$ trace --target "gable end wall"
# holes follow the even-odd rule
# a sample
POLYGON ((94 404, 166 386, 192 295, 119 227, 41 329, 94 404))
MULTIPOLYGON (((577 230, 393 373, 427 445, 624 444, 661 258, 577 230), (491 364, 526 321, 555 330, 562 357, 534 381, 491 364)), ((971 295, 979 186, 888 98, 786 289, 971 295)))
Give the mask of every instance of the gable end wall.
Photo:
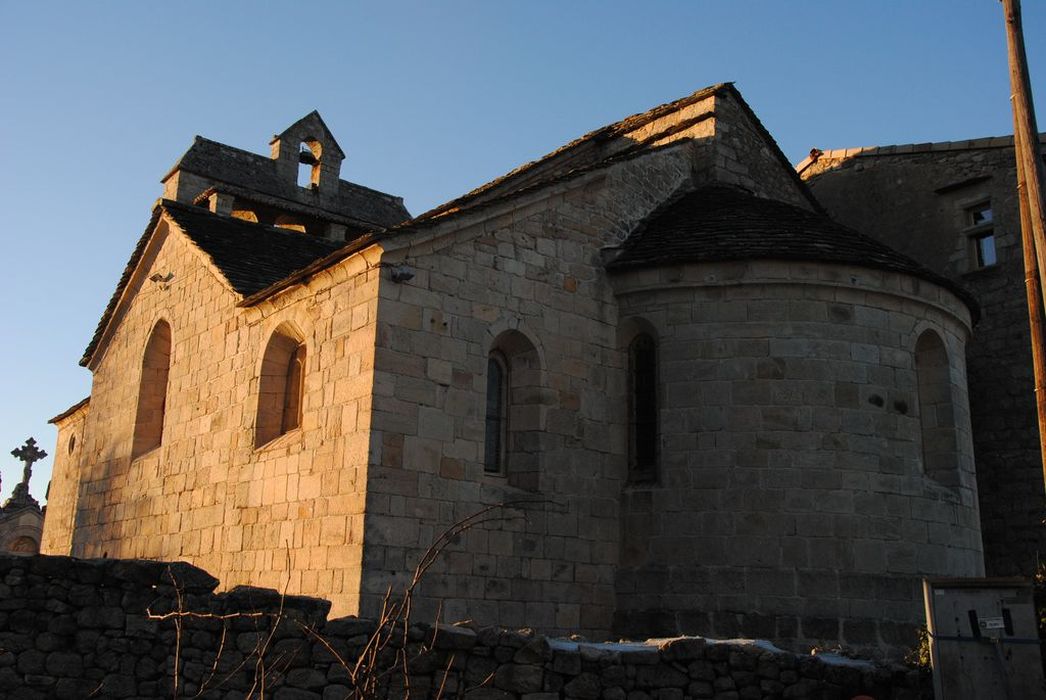
POLYGON ((221 282, 202 254, 182 234, 171 231, 142 276, 174 274, 168 285, 146 282, 128 290, 126 307, 94 371, 92 398, 74 462, 57 474, 51 490, 56 503, 76 509, 48 531, 47 551, 85 557, 183 559, 219 572, 225 585, 248 584, 328 596, 339 613, 355 613, 358 601, 373 344, 378 272, 364 253, 316 276, 308 285, 297 287, 252 308, 237 307, 238 297, 221 282), (304 335, 307 350, 302 426, 259 448, 253 447, 259 368, 266 343, 275 327, 288 321, 304 335), (172 326, 172 352, 161 447, 132 460, 130 456, 142 355, 148 335, 160 317, 172 326))

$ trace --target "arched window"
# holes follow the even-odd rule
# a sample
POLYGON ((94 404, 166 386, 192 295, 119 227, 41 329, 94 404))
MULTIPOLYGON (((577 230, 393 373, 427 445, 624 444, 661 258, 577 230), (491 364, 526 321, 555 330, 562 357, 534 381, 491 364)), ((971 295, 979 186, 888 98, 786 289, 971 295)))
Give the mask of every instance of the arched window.
POLYGON ((943 485, 958 486, 958 451, 949 363, 946 349, 939 335, 928 329, 918 339, 915 350, 915 362, 918 378, 919 415, 921 428, 923 467, 926 474, 943 485))
POLYGON ((143 357, 131 458, 135 458, 160 446, 162 437, 165 416, 171 349, 171 327, 163 320, 156 323, 149 338, 143 357))
POLYGON ((494 474, 504 474, 508 424, 508 387, 509 377, 507 364, 503 355, 495 350, 488 358, 487 373, 485 422, 484 472, 494 474))
POLYGON ((255 446, 260 446, 300 426, 301 421, 306 355, 306 349, 300 335, 285 323, 276 329, 268 342, 262 361, 259 383, 259 395, 256 425, 255 446))
POLYGON ((486 391, 484 463, 484 473, 505 476, 511 486, 532 491, 539 489, 543 418, 540 359, 535 347, 527 337, 518 331, 512 330, 504 333, 497 338, 488 357, 486 391))
POLYGON ((657 347, 653 337, 642 332, 634 338, 629 346, 628 358, 629 428, 629 480, 635 482, 652 481, 656 479, 659 448, 657 347))

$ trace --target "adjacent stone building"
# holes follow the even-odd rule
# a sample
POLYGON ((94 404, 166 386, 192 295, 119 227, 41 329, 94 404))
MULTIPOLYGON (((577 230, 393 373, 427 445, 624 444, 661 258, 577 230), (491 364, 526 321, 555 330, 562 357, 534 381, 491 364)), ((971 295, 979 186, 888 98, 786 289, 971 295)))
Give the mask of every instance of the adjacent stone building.
POLYGON ((0 507, 0 553, 10 553, 28 555, 39 553, 46 507, 42 507, 29 491, 32 464, 47 456, 47 452, 37 449, 35 439, 29 438, 23 446, 11 451, 11 455, 23 461, 23 475, 9 497, 0 507))
POLYGON ((968 379, 986 569, 990 575, 1033 575, 1046 550, 1044 475, 1039 447, 1028 324, 1013 141, 1011 136, 964 141, 824 151, 815 150, 797 169, 833 219, 867 233, 970 290, 981 307, 981 319, 967 349, 968 379))
POLYGON ((339 180, 342 151, 315 112, 276 138, 270 159, 199 139, 174 169, 82 361, 95 377, 90 399, 56 418, 60 440, 43 549, 77 556, 187 559, 230 584, 247 583, 331 598, 336 613, 375 613, 388 586, 405 583, 424 550, 450 526, 489 505, 510 502, 490 520, 454 538, 422 584, 417 604, 424 614, 587 635, 754 634, 797 643, 838 640, 855 645, 898 645, 921 616, 921 575, 974 576, 983 572, 964 357, 977 306, 955 282, 828 218, 735 88, 724 83, 598 129, 445 205, 411 219, 399 199, 339 180))

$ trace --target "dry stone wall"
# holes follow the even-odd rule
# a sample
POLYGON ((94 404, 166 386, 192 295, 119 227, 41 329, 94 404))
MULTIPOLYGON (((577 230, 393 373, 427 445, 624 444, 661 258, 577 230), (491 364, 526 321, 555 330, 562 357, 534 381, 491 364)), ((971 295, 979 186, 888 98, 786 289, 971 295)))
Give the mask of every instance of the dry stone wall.
MULTIPOLYGON (((214 595, 217 579, 185 563, 0 556, 0 695, 13 700, 41 699, 198 697, 224 700, 267 696, 279 700, 332 700, 350 697, 354 688, 350 669, 376 626, 374 622, 353 617, 327 620, 329 601, 280 594, 271 590, 245 587, 214 595)), ((927 677, 905 669, 849 660, 792 655, 765 644, 713 643, 697 637, 642 644, 592 644, 544 638, 529 631, 411 624, 407 631, 411 697, 474 700, 637 700, 816 698, 849 698, 862 693, 882 699, 910 700, 932 697, 927 677)), ((375 698, 405 696, 402 672, 390 673, 375 698)))

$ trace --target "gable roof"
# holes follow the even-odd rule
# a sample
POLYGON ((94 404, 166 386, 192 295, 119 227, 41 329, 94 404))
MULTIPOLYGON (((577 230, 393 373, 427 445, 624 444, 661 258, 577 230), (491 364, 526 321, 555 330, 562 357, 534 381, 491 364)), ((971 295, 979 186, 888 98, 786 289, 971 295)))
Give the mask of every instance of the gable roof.
POLYGON ((47 421, 50 424, 55 424, 73 415, 90 404, 91 397, 89 396, 81 400, 47 421))
POLYGON ((163 200, 161 207, 186 235, 207 255, 236 292, 242 296, 249 296, 267 287, 299 269, 343 246, 342 242, 325 239, 294 231, 266 226, 212 213, 206 208, 163 200))
POLYGON ((108 303, 97 325, 94 333, 79 362, 80 366, 87 366, 91 360, 100 343, 103 334, 116 310, 119 300, 128 284, 133 273, 144 254, 148 242, 151 238, 162 213, 161 207, 157 204, 153 209, 150 219, 143 233, 138 240, 128 262, 125 266, 115 290, 108 303))
MULTIPOLYGON (((369 210, 369 221, 378 225, 377 229, 342 245, 326 242, 283 256, 283 236, 297 239, 293 246, 310 246, 304 240, 321 241, 276 230, 278 237, 259 247, 259 225, 223 217, 224 223, 217 223, 210 212, 165 200, 154 211, 153 219, 135 250, 80 364, 88 364, 142 253, 162 207, 213 261, 234 289, 244 297, 240 305, 250 305, 348 257, 368 245, 395 236, 401 236, 502 201, 632 158, 651 148, 656 141, 715 114, 713 110, 614 150, 602 150, 599 145, 627 134, 666 115, 713 96, 724 95, 734 98, 784 169, 793 179, 798 189, 817 212, 824 211, 773 139, 732 83, 719 83, 595 130, 464 195, 410 220, 401 199, 340 180, 343 191, 364 198, 353 205, 369 210), (250 248, 236 248, 243 234, 253 237, 250 248)), ((274 160, 197 136, 193 144, 163 180, 180 168, 279 197, 284 185, 276 175, 274 160)), ((286 129, 285 134, 304 120, 312 118, 313 112, 286 129)))
POLYGON ((162 199, 154 208, 149 224, 139 240, 79 364, 86 366, 94 355, 124 293, 162 216, 166 215, 210 260, 232 289, 242 297, 248 297, 284 279, 293 273, 343 247, 342 243, 283 229, 270 227, 212 213, 208 209, 162 199))
POLYGON ((560 183, 640 155, 654 148, 657 141, 695 123, 714 116, 714 110, 696 116, 613 151, 600 150, 598 144, 633 131, 659 118, 715 95, 729 95, 734 99, 762 137, 777 161, 815 211, 824 212, 823 207, 800 177, 772 137, 731 82, 709 86, 677 100, 663 104, 592 131, 536 160, 525 164, 464 195, 387 229, 374 231, 349 243, 343 248, 244 300, 243 305, 257 302, 324 268, 336 263, 370 244, 398 236, 403 236, 450 221, 455 217, 469 214, 553 184, 560 183), (550 165, 542 173, 538 173, 541 167, 550 165))
POLYGON ((786 203, 757 197, 740 188, 721 185, 711 185, 683 195, 653 214, 622 244, 620 255, 606 266, 611 271, 693 262, 707 262, 761 259, 791 260, 847 264, 909 274, 932 282, 952 291, 969 306, 975 318, 978 314, 978 305, 971 295, 960 286, 872 238, 840 224, 827 217, 786 203))
MULTIPOLYGON (((547 180, 559 179, 573 171, 589 170, 609 158, 622 156, 621 152, 607 154, 598 150, 595 146, 623 136, 666 115, 713 96, 728 95, 735 100, 763 138, 786 173, 790 173, 795 185, 816 211, 824 210, 799 176, 772 136, 731 81, 708 86, 682 98, 660 105, 589 132, 534 161, 529 162, 463 195, 419 215, 405 225, 468 208, 474 204, 491 196, 506 195, 524 188, 528 189, 547 180), (535 170, 570 155, 561 168, 553 168, 537 180, 532 179, 535 170)), ((643 147, 665 133, 647 139, 633 147, 643 147)))

